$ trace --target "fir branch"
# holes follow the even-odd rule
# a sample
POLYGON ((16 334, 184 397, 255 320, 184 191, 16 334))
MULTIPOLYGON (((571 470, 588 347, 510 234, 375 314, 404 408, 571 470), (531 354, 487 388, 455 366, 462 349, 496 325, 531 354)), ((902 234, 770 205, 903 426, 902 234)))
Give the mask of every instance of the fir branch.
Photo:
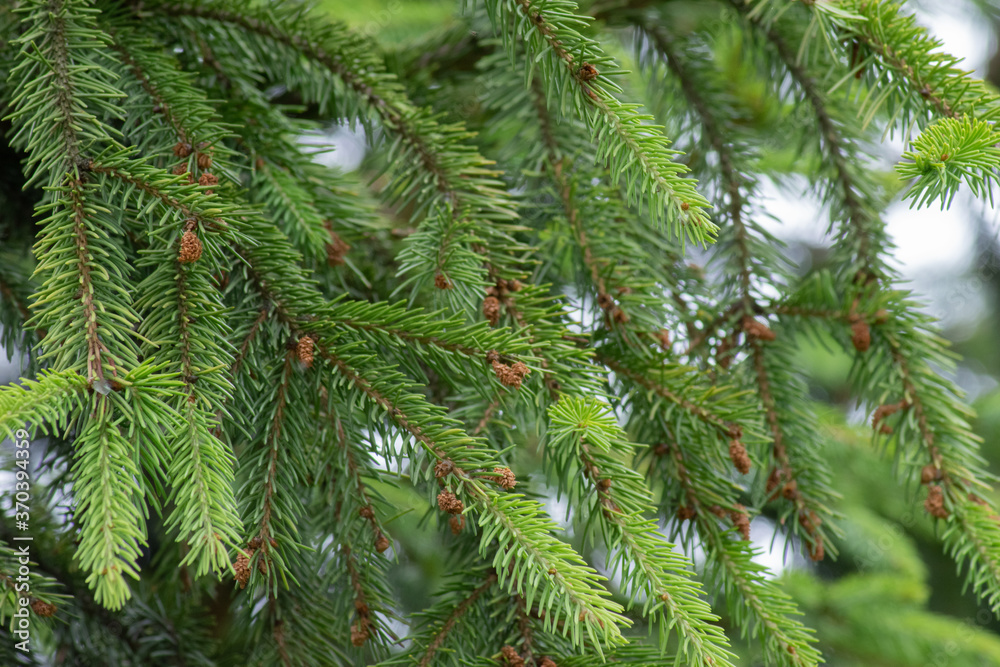
POLYGON ((586 25, 586 17, 575 15, 576 3, 566 0, 544 3, 544 13, 528 0, 486 0, 484 4, 496 31, 501 35, 513 63, 518 37, 532 64, 525 72, 528 83, 536 72, 565 108, 567 94, 577 114, 586 120, 598 151, 595 159, 608 162, 614 182, 624 181, 630 204, 645 200, 653 220, 664 222, 674 235, 701 244, 709 243, 717 230, 705 213, 708 203, 694 188, 694 181, 680 176, 687 169, 670 159, 676 152, 669 149, 660 128, 646 124, 649 117, 638 113, 635 106, 622 103, 612 93, 619 90, 610 77, 622 73, 617 65, 603 53, 597 43, 579 32, 576 26, 586 25))
POLYGON ((476 588, 456 606, 440 628, 433 635, 419 663, 419 667, 429 667, 436 653, 444 643, 449 633, 460 620, 470 606, 492 586, 498 581, 495 573, 491 573, 481 585, 476 588))
POLYGON ((0 388, 0 427, 12 440, 16 431, 28 424, 44 433, 53 433, 65 427, 72 416, 82 408, 85 390, 89 387, 87 378, 72 370, 60 371, 41 371, 37 380, 25 379, 20 383, 0 388))
POLYGON ((651 507, 651 497, 642 477, 612 452, 629 454, 630 447, 607 406, 577 397, 565 397, 549 409, 551 426, 546 449, 560 471, 560 479, 579 480, 568 491, 575 507, 587 506, 583 499, 595 491, 593 515, 607 543, 609 561, 613 559, 631 600, 645 598, 643 614, 657 619, 660 631, 659 644, 662 652, 667 650, 670 629, 675 627, 683 639, 678 655, 697 665, 729 665, 733 657, 728 651, 728 643, 721 629, 711 623, 714 619, 708 606, 700 600, 698 586, 689 579, 689 561, 673 553, 673 546, 657 535, 655 522, 641 518, 651 507), (585 479, 590 481, 585 490, 580 482, 585 479), (580 459, 574 466, 572 459, 580 459))
POLYGON ((409 388, 383 373, 375 380, 362 374, 321 342, 319 349, 324 360, 349 383, 382 409, 399 427, 420 443, 436 461, 452 461, 452 469, 460 490, 478 512, 481 529, 480 550, 483 555, 495 549, 494 563, 500 583, 510 591, 528 590, 525 595, 529 605, 536 598, 544 605, 546 630, 551 629, 561 618, 566 620, 565 632, 569 633, 574 643, 580 646, 586 640, 597 643, 599 636, 611 645, 620 640, 618 625, 627 622, 619 613, 620 607, 606 599, 607 592, 596 587, 599 578, 571 548, 549 535, 554 525, 541 513, 539 505, 520 496, 499 494, 472 473, 478 470, 491 470, 496 464, 490 452, 485 450, 416 394, 404 393, 409 388), (411 409, 424 414, 419 423, 409 415, 411 409), (498 546, 490 546, 495 538, 498 546))

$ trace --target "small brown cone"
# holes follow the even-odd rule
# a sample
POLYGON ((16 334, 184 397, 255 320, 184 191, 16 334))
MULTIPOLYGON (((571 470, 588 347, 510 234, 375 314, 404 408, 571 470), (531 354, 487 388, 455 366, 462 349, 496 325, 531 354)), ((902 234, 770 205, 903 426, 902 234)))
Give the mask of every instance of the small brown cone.
POLYGON ((776 338, 776 333, 767 326, 750 316, 744 316, 742 320, 742 328, 748 335, 766 341, 774 341, 776 338))
POLYGON ((234 567, 236 574, 236 580, 239 584, 241 590, 244 589, 249 580, 251 572, 250 563, 250 556, 252 556, 253 551, 246 553, 241 550, 238 555, 234 567))
POLYGON ((202 173, 199 179, 199 185, 204 186, 213 186, 218 184, 218 178, 216 175, 209 173, 202 173))
POLYGON ((440 273, 436 273, 434 281, 435 287, 442 290, 452 289, 453 285, 444 274, 440 273))
POLYGON ((343 265, 345 262, 345 257, 351 246, 341 239, 336 233, 331 230, 330 233, 331 240, 326 245, 327 259, 328 265, 333 266, 343 265))
POLYGON ((386 551, 389 547, 390 543, 389 539, 384 536, 386 535, 379 534, 375 542, 375 548, 378 553, 382 553, 386 551))
POLYGON ((933 481, 941 480, 942 475, 941 471, 934 465, 928 464, 921 469, 921 483, 925 485, 929 484, 933 481))
POLYGON ((197 156, 197 163, 199 168, 204 170, 211 168, 212 164, 212 158, 210 154, 204 152, 200 152, 197 156))
POLYGON ((736 504, 734 510, 730 511, 729 515, 734 525, 740 533, 744 541, 750 541, 750 519, 743 504, 736 504))
POLYGON ((751 468, 751 460, 744 445, 738 440, 733 439, 729 444, 729 455, 734 466, 741 474, 748 474, 751 468))
POLYGON ((863 353, 869 349, 871 341, 870 329, 867 323, 863 320, 857 320, 852 325, 852 343, 856 350, 863 353))
POLYGON ((460 534, 464 527, 465 523, 465 519, 464 515, 456 515, 449 518, 449 526, 452 534, 456 535, 460 534))
POLYGON ((482 311, 484 316, 490 324, 492 326, 496 326, 500 318, 500 302, 495 296, 488 296, 483 300, 482 311))
POLYGON ((298 360, 307 367, 311 367, 314 360, 314 340, 309 336, 303 336, 297 341, 296 350, 298 360))
POLYGON ((196 261, 201 257, 203 250, 202 243, 193 230, 184 231, 181 241, 180 251, 178 257, 178 261, 182 263, 192 263, 196 261))
POLYGON ((507 490, 513 489, 517 484, 515 476, 509 467, 494 467, 493 472, 501 475, 497 478, 495 478, 496 483, 501 487, 507 490))
POLYGON ((450 514, 460 514, 464 508, 462 501, 453 493, 451 491, 443 490, 438 494, 437 499, 439 507, 441 510, 450 514))
POLYGON ((501 652, 506 663, 510 667, 524 667, 524 661, 514 648, 508 645, 502 647, 501 652))
POLYGON ((178 141, 173 148, 173 152, 175 156, 181 158, 185 158, 189 156, 192 152, 192 148, 191 144, 180 141, 178 141))
POLYGON ((361 619, 351 626, 351 641, 353 646, 360 647, 364 645, 369 636, 367 619, 361 619))
POLYGON ((31 603, 31 608, 35 614, 41 617, 52 617, 57 612, 57 606, 53 604, 47 603, 39 599, 34 599, 31 603))
POLYGON ((948 519, 949 513, 944 504, 944 496, 942 488, 937 485, 929 487, 927 499, 925 501, 925 508, 927 512, 936 518, 943 519, 948 519))

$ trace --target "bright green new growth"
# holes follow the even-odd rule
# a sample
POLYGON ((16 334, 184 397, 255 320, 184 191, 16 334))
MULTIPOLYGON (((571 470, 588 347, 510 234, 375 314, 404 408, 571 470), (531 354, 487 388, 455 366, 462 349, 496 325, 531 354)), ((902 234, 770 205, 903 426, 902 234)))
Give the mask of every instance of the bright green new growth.
MULTIPOLYGON (((31 523, 40 527, 32 600, 59 608, 39 640, 44 651, 82 664, 317 665, 699 665, 818 665, 836 641, 818 592, 845 594, 803 573, 771 578, 750 535, 777 524, 774 543, 821 563, 855 547, 846 538, 877 523, 854 498, 840 495, 835 459, 856 437, 817 408, 794 352, 815 339, 852 357, 851 388, 909 491, 905 501, 937 522, 941 541, 976 595, 1000 612, 1000 529, 970 410, 945 376, 954 359, 907 294, 896 290, 882 214, 888 201, 865 148, 880 133, 914 135, 896 170, 916 204, 950 203, 961 188, 991 198, 998 166, 995 91, 966 77, 895 2, 593 2, 506 0, 467 3, 449 26, 390 50, 297 2, 24 0, 0 11, 2 146, 16 187, 0 190, 0 344, 28 356, 22 380, 0 390, 0 431, 49 435, 46 485, 36 484, 31 523), (777 145, 801 156, 793 168, 830 211, 831 261, 800 275, 764 225, 763 182, 802 183, 767 170, 766 153, 777 145), (300 141, 333 125, 363 130, 370 147, 358 175, 321 165, 300 141), (440 574, 441 586, 425 591, 405 568, 418 560, 440 574), (759 82, 765 102, 750 110, 736 81, 759 82), (105 637, 108 622, 128 625, 122 637, 105 637)), ((0 513, 0 622, 17 610, 9 578, 16 523, 0 513)), ((914 606, 914 623, 941 620, 914 606)))

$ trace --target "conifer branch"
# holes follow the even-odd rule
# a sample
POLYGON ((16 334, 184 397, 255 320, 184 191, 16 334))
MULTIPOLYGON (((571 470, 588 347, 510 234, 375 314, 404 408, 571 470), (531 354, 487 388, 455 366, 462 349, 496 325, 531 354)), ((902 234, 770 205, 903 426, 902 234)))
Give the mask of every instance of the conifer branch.
POLYGON ((642 514, 652 507, 650 494, 642 478, 612 453, 631 450, 609 409, 597 402, 575 397, 566 397, 549 409, 551 425, 547 448, 560 470, 579 469, 582 474, 560 475, 578 482, 570 486, 569 494, 578 506, 588 506, 583 500, 588 494, 594 497, 593 518, 607 543, 609 561, 614 558, 616 571, 620 572, 630 600, 645 597, 644 614, 657 619, 660 631, 659 642, 662 651, 666 651, 670 629, 675 627, 686 640, 677 654, 698 665, 729 665, 733 656, 727 651, 728 643, 720 628, 714 625, 710 609, 698 597, 698 585, 689 579, 689 561, 672 553, 673 546, 657 535, 654 522, 642 518, 642 514), (583 479, 590 481, 584 489, 583 479))
POLYGON ((678 518, 692 518, 709 560, 707 571, 726 593, 729 608, 734 618, 741 619, 740 626, 752 628, 743 634, 760 634, 768 664, 800 666, 819 664, 821 657, 813 645, 815 638, 794 616, 800 613, 791 599, 765 576, 766 569, 752 561, 755 551, 749 541, 749 518, 744 507, 735 502, 732 491, 721 484, 710 482, 711 476, 705 474, 711 466, 695 447, 683 447, 676 440, 658 445, 654 450, 654 463, 665 467, 668 475, 683 489, 683 504, 678 510, 678 518), (723 531, 717 523, 725 516, 743 533, 738 540, 728 529, 723 531))
MULTIPOLYGON (((779 353, 770 346, 765 346, 764 339, 774 339, 775 333, 755 320, 751 314, 756 311, 756 301, 753 295, 754 254, 752 246, 760 245, 751 235, 743 216, 745 204, 742 193, 745 186, 735 164, 733 152, 703 93, 695 84, 671 38, 662 27, 644 28, 651 40, 667 59, 667 66, 677 79, 689 103, 700 121, 708 142, 719 157, 720 178, 727 197, 727 216, 732 225, 732 243, 735 249, 734 265, 738 278, 738 298, 742 304, 741 325, 745 332, 757 388, 772 441, 771 453, 774 464, 767 482, 767 492, 772 499, 779 493, 794 504, 796 519, 794 526, 805 531, 812 559, 820 560, 832 545, 823 528, 821 516, 829 519, 831 515, 824 492, 829 474, 800 454, 793 463, 794 451, 790 452, 784 431, 802 419, 791 411, 791 402, 783 401, 779 404, 774 393, 777 388, 771 367, 765 358, 779 353), (797 470, 813 468, 816 484, 807 486, 804 480, 799 480, 797 470)), ((790 374, 783 373, 782 392, 793 380, 790 374)), ((815 437, 812 432, 805 437, 815 437)))
POLYGON ((447 636, 472 604, 497 582, 497 577, 495 573, 491 573, 481 585, 476 588, 456 606, 439 630, 433 635, 419 663, 419 667, 429 667, 435 655, 447 639, 447 636))
POLYGON ((648 117, 638 113, 635 106, 622 103, 611 93, 618 90, 611 77, 622 72, 593 40, 583 35, 578 29, 589 18, 576 15, 576 3, 566 0, 544 3, 544 12, 528 0, 485 0, 485 6, 495 29, 502 37, 511 59, 515 62, 515 45, 519 43, 526 49, 530 65, 525 72, 528 83, 536 73, 565 108, 567 95, 575 112, 586 120, 598 151, 595 159, 608 162, 614 183, 623 180, 630 203, 646 202, 652 219, 664 223, 675 236, 702 244, 710 243, 717 229, 704 212, 709 203, 695 190, 694 181, 679 176, 687 169, 668 158, 677 152, 669 150, 661 128, 646 124, 648 117))

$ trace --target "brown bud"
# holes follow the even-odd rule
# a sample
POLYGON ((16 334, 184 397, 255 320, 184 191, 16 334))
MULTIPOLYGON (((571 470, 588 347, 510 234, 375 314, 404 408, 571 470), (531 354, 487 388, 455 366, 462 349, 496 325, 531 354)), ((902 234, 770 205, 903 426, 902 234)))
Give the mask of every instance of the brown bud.
POLYGON ((374 512, 370 506, 364 506, 360 508, 358 512, 360 517, 370 520, 374 518, 374 512))
POLYGON ((353 646, 360 647, 364 645, 369 636, 367 619, 359 619, 356 623, 351 626, 351 642, 353 646))
POLYGON ((948 519, 949 513, 944 502, 944 494, 942 488, 938 485, 929 486, 928 495, 924 505, 927 512, 933 516, 940 519, 948 519))
POLYGON ((378 553, 382 553, 386 551, 390 546, 390 542, 388 538, 381 534, 379 534, 375 542, 375 548, 378 553))
POLYGON ((368 605, 361 599, 354 599, 354 606, 357 613, 361 616, 370 616, 370 609, 368 605))
POLYGON ((671 338, 669 330, 665 329, 661 329, 654 335, 658 341, 660 346, 662 350, 666 352, 670 350, 671 342, 671 338))
POLYGON ((181 241, 180 251, 178 257, 179 263, 192 263, 196 261, 201 257, 203 249, 202 243, 193 230, 184 231, 181 241))
POLYGON ((595 79, 599 76, 599 71, 592 65, 588 63, 583 63, 578 71, 579 78, 583 81, 591 81, 595 79))
POLYGON ((296 352, 298 360, 307 367, 311 367, 314 360, 314 340, 309 336, 301 336, 296 345, 296 352))
POLYGON ((250 578, 250 556, 253 552, 251 551, 249 555, 241 550, 238 554, 236 562, 234 564, 234 568, 236 575, 236 579, 239 584, 240 589, 244 589, 250 578))
POLYGON ((182 175, 188 172, 188 168, 186 163, 181 163, 173 166, 172 173, 175 175, 182 175))
POLYGON ((438 505, 441 510, 450 514, 460 514, 464 508, 462 501, 453 493, 451 491, 443 490, 438 494, 437 499, 438 505))
POLYGON ((330 230, 331 241, 326 244, 327 259, 329 266, 338 266, 345 263, 345 257, 351 246, 345 242, 334 232, 330 230))
POLYGON ((797 481, 793 479, 787 482, 784 486, 782 490, 782 494, 785 499, 792 500, 798 496, 797 481))
POLYGON ((434 469, 435 477, 439 479, 444 477, 449 474, 454 470, 454 463, 449 459, 442 459, 436 463, 434 469))
POLYGON ((212 158, 210 154, 204 152, 200 152, 197 156, 197 164, 200 169, 207 169, 211 168, 212 164, 212 158))
POLYGON ((734 439, 729 442, 729 456, 735 468, 742 474, 748 474, 751 468, 751 460, 744 445, 738 440, 734 439))
POLYGON ((743 540, 750 541, 750 519, 745 507, 740 504, 736 504, 733 510, 729 511, 729 516, 735 526, 742 536, 743 540))
POLYGON ((516 477, 509 467, 494 467, 493 472, 501 475, 495 479, 496 483, 501 487, 508 490, 513 489, 516 485, 516 477))
POLYGON ((51 617, 56 613, 57 609, 56 605, 45 602, 39 599, 34 599, 31 603, 31 608, 35 614, 41 617, 51 617))
POLYGON ((750 316, 744 316, 741 323, 744 331, 750 336, 767 341, 773 341, 777 338, 775 332, 766 325, 762 323, 750 316))
POLYGON ((539 667, 558 667, 557 663, 548 657, 543 657, 539 663, 539 667))
POLYGON ((180 141, 178 141, 173 148, 174 155, 180 158, 185 158, 189 156, 192 152, 192 148, 191 144, 180 141))
POLYGON ((822 539, 817 538, 808 548, 810 557, 814 562, 818 562, 824 559, 825 555, 825 548, 822 539))
POLYGON ((451 289, 454 287, 453 285, 444 274, 439 272, 435 276, 434 283, 436 288, 443 290, 451 289))
POLYGON ((500 302, 495 296, 488 296, 483 300, 482 311, 484 316, 491 326, 496 326, 499 321, 501 309, 500 306, 500 302))
POLYGON ((694 508, 686 506, 682 506, 677 509, 676 515, 678 520, 682 521, 691 520, 695 518, 696 512, 694 508))
POLYGON ((457 515, 449 517, 449 526, 452 534, 456 535, 460 534, 464 527, 465 523, 465 519, 464 515, 457 515))
POLYGON ((867 323, 861 319, 852 324, 852 343, 856 350, 863 353, 869 349, 871 341, 870 329, 867 323))
POLYGON ((524 667, 524 661, 514 648, 508 645, 504 645, 501 650, 501 653, 506 663, 510 667, 524 667))
POLYGON ((688 211, 690 207, 689 203, 685 201, 680 204, 680 207, 682 211, 688 211))

